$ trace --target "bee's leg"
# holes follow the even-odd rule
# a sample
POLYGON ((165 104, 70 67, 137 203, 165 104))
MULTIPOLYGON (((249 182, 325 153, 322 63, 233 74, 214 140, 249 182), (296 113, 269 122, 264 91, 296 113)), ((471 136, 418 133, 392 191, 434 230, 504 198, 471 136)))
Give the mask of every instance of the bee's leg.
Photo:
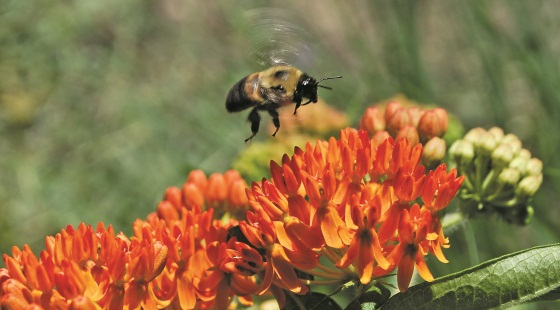
POLYGON ((251 128, 252 134, 249 138, 245 139, 245 143, 246 143, 250 140, 256 135, 259 130, 259 127, 261 118, 256 107, 249 113, 248 120, 250 123, 251 121, 251 128))
POLYGON ((275 136, 278 131, 280 127, 279 114, 274 108, 270 108, 267 110, 272 119, 274 124, 276 128, 275 132, 271 135, 274 136, 275 136))
POLYGON ((293 115, 296 115, 296 113, 298 109, 301 105, 301 98, 299 98, 299 100, 295 102, 296 104, 295 109, 293 115))
POLYGON ((312 102, 312 100, 311 100, 307 101, 307 102, 302 104, 302 106, 308 105, 308 104, 312 102))

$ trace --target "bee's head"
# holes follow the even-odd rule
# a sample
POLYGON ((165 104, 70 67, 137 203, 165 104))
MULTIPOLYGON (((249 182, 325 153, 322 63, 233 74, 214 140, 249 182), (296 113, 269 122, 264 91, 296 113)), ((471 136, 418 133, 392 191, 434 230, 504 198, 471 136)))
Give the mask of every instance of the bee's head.
POLYGON ((304 73, 300 79, 299 83, 297 85, 296 90, 296 94, 297 94, 302 98, 306 98, 310 100, 310 102, 317 102, 318 98, 317 93, 317 81, 312 77, 311 77, 304 73))
POLYGON ((333 89, 330 87, 319 85, 319 83, 325 80, 342 78, 342 76, 339 76, 323 78, 317 82, 313 77, 308 76, 307 74, 303 73, 297 85, 295 94, 294 95, 300 98, 306 98, 309 100, 308 103, 311 102, 315 103, 318 101, 317 88, 320 87, 327 89, 333 89))

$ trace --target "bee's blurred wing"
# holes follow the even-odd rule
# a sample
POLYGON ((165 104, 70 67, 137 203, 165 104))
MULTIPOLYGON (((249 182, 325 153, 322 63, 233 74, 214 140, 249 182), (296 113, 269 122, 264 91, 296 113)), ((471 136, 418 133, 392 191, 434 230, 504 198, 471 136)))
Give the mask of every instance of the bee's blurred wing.
POLYGON ((294 12, 285 9, 271 8, 261 8, 248 11, 245 15, 250 25, 249 30, 249 37, 252 42, 251 56, 260 64, 265 67, 276 65, 291 65, 299 67, 309 67, 314 60, 313 53, 314 47, 318 44, 314 41, 315 35, 302 24, 305 19, 294 12))

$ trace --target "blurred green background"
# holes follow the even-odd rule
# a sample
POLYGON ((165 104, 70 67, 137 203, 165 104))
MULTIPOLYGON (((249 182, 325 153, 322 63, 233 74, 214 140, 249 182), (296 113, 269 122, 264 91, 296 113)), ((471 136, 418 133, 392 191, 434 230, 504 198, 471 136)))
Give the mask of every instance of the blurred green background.
MULTIPOLYGON (((321 98, 348 114, 354 126, 368 104, 401 93, 418 102, 435 103, 459 116, 466 128, 499 126, 519 136, 534 155, 544 161, 545 181, 534 203, 536 215, 529 227, 516 227, 490 220, 473 221, 481 261, 528 247, 560 241, 560 210, 558 206, 560 179, 560 1, 450 1, 446 0, 426 1, 216 1, 170 0, 73 1, 3 0, 0 6, 0 251, 9 252, 12 245, 30 244, 36 252, 43 248, 44 238, 69 224, 105 222, 130 235, 132 221, 151 213, 167 187, 182 184, 189 170, 199 168, 209 173, 226 171, 238 153, 247 146, 242 141, 251 133, 244 113, 229 115, 223 106, 228 89, 244 75, 264 68, 255 57, 255 25, 267 22, 267 12, 287 17, 305 35, 299 43, 305 50, 296 64, 315 78, 341 74, 345 78, 328 83, 335 91, 320 91, 321 98)), ((470 266, 461 232, 450 235, 452 247, 445 252, 452 263, 433 265, 436 277, 470 266)), ((271 139, 264 130, 255 140, 271 139)))

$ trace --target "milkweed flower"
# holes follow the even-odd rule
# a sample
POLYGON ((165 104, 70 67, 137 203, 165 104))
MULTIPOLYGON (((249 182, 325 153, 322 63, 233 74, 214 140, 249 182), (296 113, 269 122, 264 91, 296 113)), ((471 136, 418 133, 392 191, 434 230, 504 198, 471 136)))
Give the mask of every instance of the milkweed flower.
POLYGON ((60 309, 122 309, 123 307, 136 308, 142 307, 147 308, 163 307, 167 304, 155 298, 154 288, 151 281, 161 273, 167 258, 167 247, 160 242, 151 239, 142 241, 134 239, 130 240, 122 235, 115 235, 112 227, 105 228, 101 223, 95 229, 82 223, 76 228, 69 226, 54 237, 47 237, 45 250, 41 252, 40 256, 36 257, 27 245, 21 250, 14 246, 11 256, 4 254, 5 269, 0 272, 2 289, 1 300, 2 308, 17 309, 34 305, 47 309, 55 308, 60 309))
POLYGON ((521 224, 529 223, 534 212, 531 201, 542 183, 542 161, 531 156, 530 152, 522 147, 521 141, 514 134, 505 134, 502 129, 495 127, 488 130, 481 128, 475 128, 468 132, 463 139, 458 140, 450 147, 449 152, 451 159, 457 167, 458 172, 466 178, 459 195, 461 203, 461 210, 469 216, 473 217, 495 215, 510 223, 521 224))
POLYGON ((265 269, 260 255, 254 248, 246 247, 235 236, 231 236, 230 229, 235 226, 248 208, 248 200, 245 192, 246 184, 237 171, 231 170, 223 174, 215 173, 207 177, 201 170, 193 170, 181 188, 171 187, 166 190, 164 198, 158 205, 156 211, 150 214, 145 221, 138 220, 133 224, 136 238, 155 238, 162 241, 169 249, 169 255, 165 268, 160 277, 153 280, 160 289, 156 295, 160 298, 169 301, 168 309, 187 309, 215 307, 219 309, 226 309, 236 296, 240 303, 247 305, 252 303, 251 295, 261 289, 256 280, 258 273, 265 269))
POLYGON ((438 219, 439 211, 444 208, 458 189, 463 179, 456 176, 455 169, 447 174, 445 164, 426 174, 424 167, 420 165, 422 150, 421 143, 414 146, 404 138, 395 142, 391 137, 379 143, 369 137, 368 132, 348 128, 341 131, 339 140, 332 138, 327 141, 319 141, 314 145, 307 143, 305 150, 297 148, 292 156, 284 155, 281 164, 271 162, 271 180, 264 179, 258 183, 253 183, 248 193, 251 210, 247 212, 247 222, 239 224, 252 245, 264 253, 265 261, 277 265, 266 268, 264 277, 268 282, 300 294, 307 290, 304 285, 313 280, 295 278, 298 270, 310 275, 340 282, 351 280, 367 284, 375 277, 383 276, 398 267, 402 271, 397 274, 400 290, 407 290, 410 280, 411 272, 415 265, 426 280, 433 280, 422 258, 429 253, 434 253, 441 261, 446 261, 440 249, 450 246, 438 219), (321 256, 330 260, 336 269, 322 264, 321 256), (415 220, 422 212, 422 223, 411 220, 411 212, 415 220), (417 251, 404 251, 412 247, 417 251), (420 198, 423 204, 415 204, 420 198))
POLYGON ((245 191, 246 185, 237 172, 232 171, 207 177, 202 171, 195 170, 189 176, 182 188, 172 187, 166 190, 163 201, 158 204, 156 211, 148 215, 147 220, 136 220, 133 225, 134 236, 128 238, 121 233, 116 235, 111 225, 107 228, 101 223, 95 229, 82 223, 76 228, 69 226, 54 237, 47 237, 45 250, 37 258, 27 245, 21 250, 14 246, 11 255, 3 255, 6 268, 0 269, 0 301, 2 308, 15 309, 30 307, 49 309, 193 309, 216 308, 225 309, 236 299, 243 304, 251 304, 251 296, 261 288, 257 283, 257 274, 265 272, 261 255, 254 249, 237 240, 236 236, 228 236, 229 228, 237 224, 236 217, 249 207, 245 191))
MULTIPOLYGON (((441 262, 447 262, 442 249, 450 247, 439 222, 439 212, 446 207, 464 179, 442 164, 432 170, 421 165, 422 146, 403 139, 395 140, 387 134, 374 134, 371 138, 368 132, 348 128, 341 131, 339 137, 296 148, 292 156, 284 155, 280 163, 270 162, 270 178, 248 185, 235 170, 208 175, 199 170, 192 171, 183 186, 168 188, 155 211, 133 223, 133 236, 127 237, 100 223, 94 228, 82 223, 76 228, 68 226, 55 236, 46 238, 46 247, 37 258, 27 245, 21 249, 14 247, 11 255, 4 255, 5 268, 0 269, 0 303, 3 308, 92 309, 225 309, 238 305, 252 305, 252 296, 271 293, 283 308, 286 304, 286 292, 303 295, 310 291, 309 285, 353 282, 367 284, 397 269, 397 281, 401 290, 407 290, 414 268, 427 281, 434 280, 423 258, 432 252, 441 262)), ((518 187, 519 195, 530 195, 533 189, 529 184, 518 187)), ((525 164, 527 171, 539 171, 537 163, 525 164)), ((419 116, 410 116, 411 122, 419 122, 419 116)))

